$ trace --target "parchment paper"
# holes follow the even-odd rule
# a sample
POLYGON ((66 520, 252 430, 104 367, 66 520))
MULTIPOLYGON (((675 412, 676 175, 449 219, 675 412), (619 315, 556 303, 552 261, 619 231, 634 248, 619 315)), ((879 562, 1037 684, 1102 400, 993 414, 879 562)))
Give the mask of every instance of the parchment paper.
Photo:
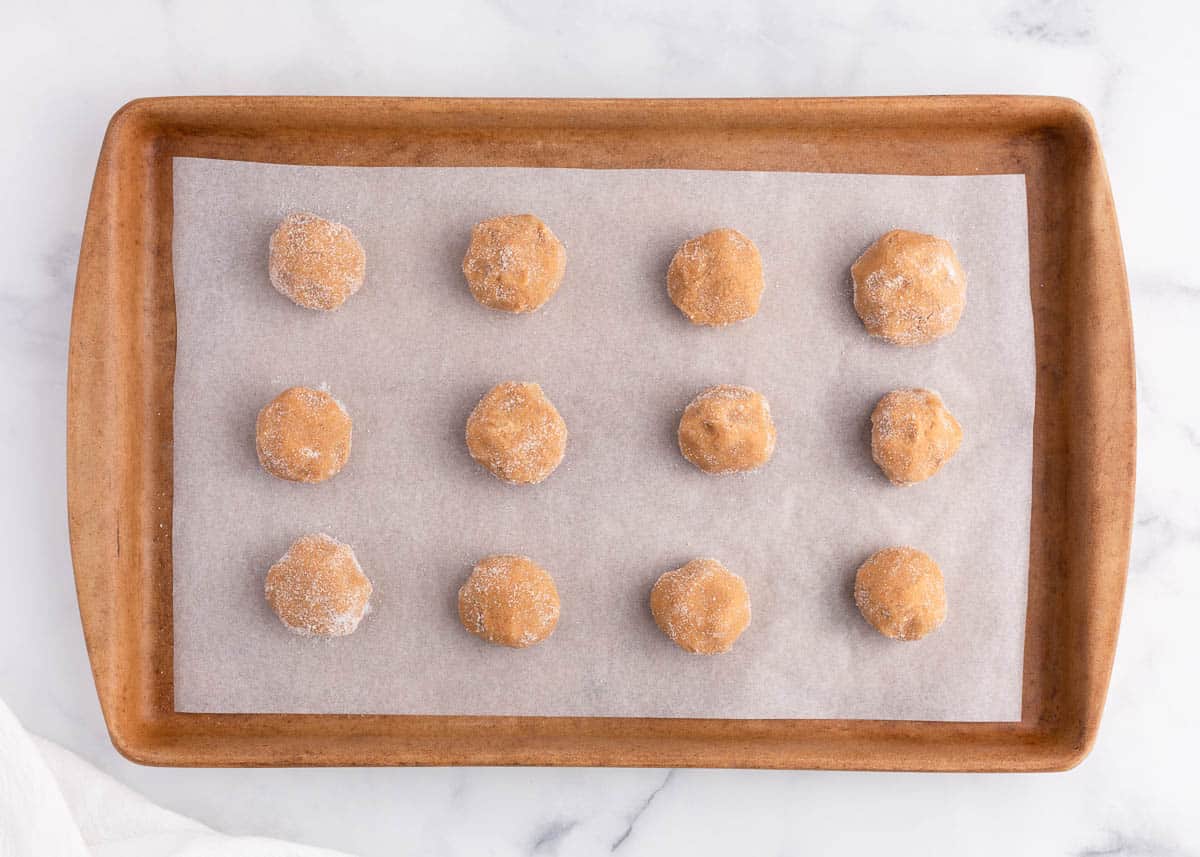
POLYGON ((1027 580, 1035 362, 1029 287, 1025 189, 1023 176, 915 177, 735 172, 303 167, 177 158, 174 164, 174 278, 179 329, 174 403, 174 699, 180 711, 870 718, 1003 721, 1019 719, 1027 580), (968 306, 954 336, 911 351, 869 339, 853 312, 848 267, 873 239, 892 226, 931 232, 951 239, 968 273, 968 306), (299 534, 321 530, 351 544, 375 587, 374 611, 349 638, 323 642, 291 635, 262 598, 263 575, 299 534), (566 278, 558 294, 537 314, 515 317, 483 309, 471 299, 459 269, 472 223, 490 216, 528 211, 541 215, 569 249, 566 278), (510 379, 539 381, 570 427, 565 463, 540 487, 502 485, 471 460, 462 441, 466 415, 493 383, 510 379), (559 628, 547 643, 521 652, 488 646, 461 629, 455 612, 455 592, 476 559, 493 551, 529 554, 553 573, 563 602, 559 628), (257 410, 286 386, 326 383, 355 421, 352 457, 338 478, 314 487, 277 481, 258 468, 252 439, 257 410), (767 286, 757 318, 722 330, 694 327, 668 302, 665 270, 680 241, 723 225, 750 235, 763 253, 767 286), (282 216, 302 209, 350 224, 367 249, 367 282, 333 315, 299 309, 271 288, 266 268, 267 239, 282 216), (647 610, 648 591, 659 574, 697 556, 715 556, 746 579, 753 602, 753 623, 729 655, 688 656, 658 633, 647 610), (780 440, 772 462, 754 474, 716 478, 692 468, 678 453, 674 434, 681 411, 697 392, 715 383, 749 384, 769 397, 780 440), (908 543, 930 551, 944 570, 950 611, 943 628, 922 642, 900 644, 881 637, 859 616, 850 596, 855 569, 873 550, 908 543), (868 416, 879 395, 900 385, 937 388, 965 428, 958 457, 930 482, 903 489, 891 486, 870 461, 868 416))

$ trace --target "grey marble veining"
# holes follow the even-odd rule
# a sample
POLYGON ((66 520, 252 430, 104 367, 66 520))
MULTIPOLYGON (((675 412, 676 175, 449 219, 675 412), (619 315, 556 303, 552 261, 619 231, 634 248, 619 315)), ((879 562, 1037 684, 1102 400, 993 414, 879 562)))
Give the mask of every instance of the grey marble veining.
POLYGON ((1200 759, 1200 698, 1193 627, 1200 598, 1200 402, 1194 374, 1200 355, 1200 273, 1194 251, 1200 71, 1200 12, 1194 4, 1017 0, 1011 3, 763 2, 620 2, 583 6, 548 2, 335 3, 325 0, 286 4, 134 2, 21 4, 6 6, 0 33, 0 85, 6 98, 0 137, 0 378, 0 439, 7 454, 0 490, 1 585, 10 608, 0 631, 0 694, 32 730, 64 744, 159 802, 226 831, 288 837, 368 855, 439 854, 463 855, 925 853, 1115 855, 1200 855, 1200 823, 1193 770, 1200 759), (955 92, 1024 92, 1073 96, 1092 109, 1101 130, 1124 237, 1137 335, 1140 423, 1137 521, 1123 627, 1105 719, 1094 754, 1076 771, 1050 777, 717 771, 483 769, 381 770, 163 770, 133 766, 112 751, 100 718, 78 623, 66 536, 64 471, 65 361, 75 258, 100 137, 110 113, 135 95, 224 93, 586 96, 854 95, 955 92))

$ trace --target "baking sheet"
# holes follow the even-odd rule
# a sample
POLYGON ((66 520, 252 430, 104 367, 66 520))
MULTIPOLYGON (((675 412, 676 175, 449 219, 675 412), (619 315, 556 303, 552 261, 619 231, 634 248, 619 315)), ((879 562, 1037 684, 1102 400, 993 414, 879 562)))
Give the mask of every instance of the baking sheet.
POLYGON ((655 170, 303 167, 178 158, 174 160, 174 277, 178 331, 174 408, 174 685, 177 711, 245 712, 836 718, 1007 721, 1020 719, 1030 513, 1035 366, 1023 175, 934 177, 655 170), (931 346, 905 350, 868 338, 852 309, 848 267, 872 240, 894 226, 950 238, 968 274, 968 305, 956 334, 931 346), (319 530, 350 543, 375 587, 374 610, 351 637, 327 642, 293 636, 272 615, 262 595, 263 576, 296 536, 319 530), (536 314, 515 317, 483 309, 471 299, 459 270, 472 223, 490 216, 529 211, 541 216, 568 247, 567 274, 559 293, 536 314), (540 486, 502 485, 472 461, 463 442, 464 421, 479 397, 501 379, 540 382, 569 425, 570 439, 564 464, 540 486), (490 646, 461 630, 455 610, 456 590, 477 558, 495 552, 527 553, 554 574, 562 602, 561 624, 547 643, 519 652, 490 646), (281 389, 328 384, 356 421, 351 461, 333 481, 313 486, 276 481, 258 467, 252 442, 256 412, 281 389), (758 317, 722 330, 692 327, 665 295, 665 270, 680 241, 721 225, 746 232, 762 251, 767 285, 758 317), (275 292, 266 276, 266 242, 282 216, 302 209, 348 223, 367 249, 367 284, 336 314, 303 311, 275 292), (753 602, 753 623, 729 655, 686 655, 657 632, 646 604, 657 575, 697 556, 714 556, 746 579, 753 602), (706 476, 681 459, 673 436, 682 409, 698 391, 717 382, 750 385, 768 396, 780 438, 773 460, 758 473, 721 477, 706 476), (913 544, 933 554, 945 573, 950 614, 939 632, 915 644, 884 640, 861 619, 850 596, 854 571, 873 550, 892 544, 913 544), (891 486, 870 460, 868 415, 880 394, 903 385, 938 389, 965 429, 960 454, 932 481, 904 489, 891 486))

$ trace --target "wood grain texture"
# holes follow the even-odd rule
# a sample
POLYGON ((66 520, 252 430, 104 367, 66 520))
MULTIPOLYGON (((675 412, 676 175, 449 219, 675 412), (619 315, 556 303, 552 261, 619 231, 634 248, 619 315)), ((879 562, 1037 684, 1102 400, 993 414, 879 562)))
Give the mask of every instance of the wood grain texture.
POLYGON ((1132 524, 1136 426, 1132 329, 1122 249, 1105 167, 1092 119, 1075 101, 1040 97, 956 96, 899 98, 740 100, 476 100, 375 98, 171 98, 134 101, 113 116, 101 151, 83 237, 72 322, 68 385, 68 497, 71 541, 80 610, 100 702, 115 747, 135 762, 165 765, 398 765, 513 764, 1016 771, 1065 770, 1083 759, 1096 739, 1116 645, 1132 524), (180 714, 173 711, 172 566, 172 411, 175 323, 171 260, 171 159, 177 155, 300 164, 735 169, 918 174, 1024 173, 1028 188, 1031 294, 1037 358, 1033 501, 1022 720, 1016 723, 808 720, 180 714))

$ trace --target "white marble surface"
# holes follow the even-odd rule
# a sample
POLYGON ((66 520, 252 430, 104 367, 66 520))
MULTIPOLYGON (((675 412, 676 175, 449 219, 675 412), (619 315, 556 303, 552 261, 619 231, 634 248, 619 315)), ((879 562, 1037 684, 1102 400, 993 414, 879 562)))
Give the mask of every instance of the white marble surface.
POLYGON ((1200 760, 1200 687, 1197 683, 1195 617, 1200 604, 1200 404, 1193 370, 1200 359, 1200 279, 1192 252, 1200 129, 1200 13, 1192 3, 944 2, 903 13, 888 3, 607 3, 603 14, 559 2, 313 3, 6 3, 0 23, 0 244, 6 261, 0 269, 0 441, 7 452, 0 487, 0 590, 6 606, 0 628, 0 693, 27 724, 164 804, 227 831, 288 837, 366 854, 816 853, 914 853, 1172 855, 1200 853, 1200 823, 1194 767, 1200 760), (66 532, 64 472, 65 360, 76 256, 95 158, 107 118, 133 96, 212 93, 620 96, 855 95, 941 92, 1045 93, 1076 97, 1094 112, 1103 138, 1125 240, 1138 341, 1140 440, 1137 520, 1124 623, 1106 715, 1095 752, 1080 768, 1062 775, 968 776, 628 770, 168 770, 136 767, 114 753, 103 729, 78 624, 66 532))

